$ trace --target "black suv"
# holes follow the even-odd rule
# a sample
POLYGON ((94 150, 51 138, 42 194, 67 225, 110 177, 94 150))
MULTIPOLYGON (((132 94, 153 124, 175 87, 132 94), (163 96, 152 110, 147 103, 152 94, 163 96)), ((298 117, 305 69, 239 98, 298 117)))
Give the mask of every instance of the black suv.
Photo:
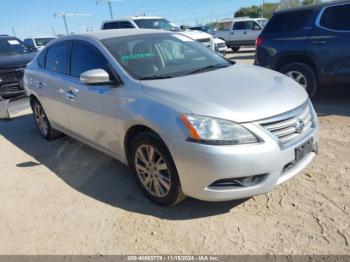
POLYGON ((25 46, 23 42, 16 38, 5 35, 1 35, 0 38, 0 100, 16 97, 25 94, 23 86, 23 81, 24 69, 27 63, 28 63, 35 57, 35 53, 32 52, 29 48, 25 46))
POLYGON ((255 64, 279 71, 289 76, 301 84, 308 91, 310 98, 316 94, 318 87, 340 85, 350 85, 350 1, 339 1, 323 4, 276 12, 264 29, 256 41, 256 47, 257 47, 255 64))

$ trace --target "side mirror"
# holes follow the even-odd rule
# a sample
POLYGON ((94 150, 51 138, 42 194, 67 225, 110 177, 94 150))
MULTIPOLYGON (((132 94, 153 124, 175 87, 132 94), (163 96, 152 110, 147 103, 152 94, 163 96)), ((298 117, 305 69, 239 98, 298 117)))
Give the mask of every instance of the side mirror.
POLYGON ((89 70, 85 72, 80 75, 80 79, 81 83, 89 85, 100 84, 106 84, 111 82, 109 74, 104 70, 102 69, 92 69, 94 70, 89 70))

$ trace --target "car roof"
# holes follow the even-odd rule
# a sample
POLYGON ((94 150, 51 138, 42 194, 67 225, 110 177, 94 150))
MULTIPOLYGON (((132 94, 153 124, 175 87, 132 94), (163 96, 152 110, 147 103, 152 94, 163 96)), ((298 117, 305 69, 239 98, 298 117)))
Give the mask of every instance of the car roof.
POLYGON ((267 19, 265 18, 258 18, 242 17, 238 17, 236 18, 229 18, 223 19, 218 21, 218 23, 236 22, 243 21, 250 21, 254 20, 254 21, 263 19, 267 19))
POLYGON ((117 37, 131 36, 135 35, 152 34, 162 34, 167 33, 169 34, 173 32, 162 31, 164 30, 146 29, 111 29, 109 30, 100 30, 82 34, 78 34, 66 36, 59 38, 59 40, 67 40, 74 39, 87 38, 101 40, 117 37))
POLYGON ((123 21, 130 20, 137 20, 144 19, 142 20, 147 19, 145 20, 150 19, 164 19, 163 17, 151 16, 132 16, 130 17, 123 17, 116 19, 104 21, 103 24, 107 23, 123 21))
POLYGON ((322 3, 318 4, 305 6, 294 8, 279 10, 275 11, 275 14, 281 14, 285 13, 301 11, 306 10, 318 11, 323 9, 324 7, 337 5, 348 4, 349 4, 349 0, 338 0, 340 1, 335 1, 322 3))

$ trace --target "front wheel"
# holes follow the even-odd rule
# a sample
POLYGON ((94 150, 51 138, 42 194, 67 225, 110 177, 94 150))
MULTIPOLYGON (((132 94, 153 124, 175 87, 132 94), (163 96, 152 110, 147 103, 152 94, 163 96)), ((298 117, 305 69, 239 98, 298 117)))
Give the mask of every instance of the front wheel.
POLYGON ((280 70, 280 72, 286 75, 300 84, 307 92, 310 98, 312 98, 316 95, 317 91, 317 82, 316 75, 313 69, 309 66, 303 63, 293 63, 285 66, 280 70))
POLYGON ((182 192, 179 177, 173 160, 166 146, 158 136, 152 132, 146 132, 137 136, 132 143, 131 150, 130 160, 135 177, 138 185, 145 195, 154 202, 163 206, 173 206, 181 202, 185 198, 182 192))

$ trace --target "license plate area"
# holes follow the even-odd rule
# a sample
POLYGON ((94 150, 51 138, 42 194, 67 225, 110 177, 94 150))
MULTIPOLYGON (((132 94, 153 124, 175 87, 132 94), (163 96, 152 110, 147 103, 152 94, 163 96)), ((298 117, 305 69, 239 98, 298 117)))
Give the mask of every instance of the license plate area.
POLYGON ((307 155, 313 151, 313 139, 311 139, 309 140, 300 146, 295 149, 295 162, 297 163, 304 159, 306 155, 307 155))

